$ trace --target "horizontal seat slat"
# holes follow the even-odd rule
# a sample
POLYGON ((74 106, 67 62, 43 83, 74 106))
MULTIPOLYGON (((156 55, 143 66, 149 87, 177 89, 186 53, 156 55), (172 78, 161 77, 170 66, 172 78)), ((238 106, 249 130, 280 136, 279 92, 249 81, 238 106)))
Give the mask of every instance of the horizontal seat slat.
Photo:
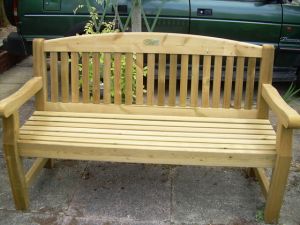
POLYGON ((229 144, 230 143, 250 144, 257 145, 255 144, 275 145, 275 140, 243 139, 237 139, 232 136, 231 138, 213 137, 173 137, 162 135, 159 136, 143 135, 115 134, 115 135, 99 133, 84 133, 76 132, 78 133, 70 132, 63 132, 55 131, 51 132, 31 131, 20 131, 21 138, 26 136, 46 136, 53 137, 57 136, 62 137, 85 138, 90 138, 92 143, 92 139, 97 139, 102 140, 100 139, 123 140, 140 140, 147 141, 145 140, 156 142, 154 141, 172 142, 195 143, 225 143, 229 144))
POLYGON ((274 140, 277 138, 273 135, 258 134, 260 130, 255 134, 240 134, 222 133, 222 131, 218 133, 218 130, 215 130, 215 133, 202 132, 186 133, 180 132, 156 131, 148 130, 150 131, 136 130, 129 130, 123 129, 125 130, 117 129, 94 129, 88 128, 66 127, 55 127, 33 126, 24 126, 20 133, 23 134, 33 134, 37 133, 40 135, 50 135, 51 133, 55 133, 59 132, 60 133, 80 133, 81 135, 105 134, 127 135, 144 136, 156 136, 175 137, 179 137, 208 138, 224 138, 222 139, 230 138, 243 139, 266 140, 274 140))
POLYGON ((200 117, 178 116, 174 116, 140 115, 136 115, 132 116, 131 114, 117 114, 95 113, 89 113, 61 112, 39 111, 35 111, 32 115, 39 116, 43 116, 54 117, 59 116, 63 117, 84 118, 96 118, 119 119, 142 120, 168 121, 176 121, 199 122, 220 122, 227 123, 258 124, 265 124, 269 125, 270 124, 269 120, 261 119, 248 119, 222 118, 200 117))
POLYGON ((245 143, 236 143, 238 144, 231 143, 231 144, 212 142, 208 143, 174 142, 153 141, 145 140, 144 141, 138 140, 130 140, 108 139, 102 139, 74 137, 50 136, 28 135, 20 135, 20 140, 30 140, 53 141, 69 142, 80 143, 99 143, 99 144, 103 143, 112 144, 117 146, 124 145, 152 146, 164 146, 175 147, 198 148, 210 148, 233 149, 252 149, 254 150, 258 148, 263 149, 275 150, 275 144, 257 144, 257 142, 253 141, 249 144, 245 143))
POLYGON ((38 129, 35 127, 39 126, 39 129, 44 130, 57 130, 73 128, 80 128, 78 129, 87 128, 98 129, 102 128, 103 129, 124 130, 147 131, 160 131, 177 132, 192 133, 196 132, 217 133, 240 134, 255 134, 274 135, 274 131, 272 130, 243 129, 219 128, 218 129, 212 128, 190 127, 189 128, 185 127, 176 127, 154 126, 140 126, 136 125, 136 126, 132 125, 130 126, 126 125, 110 124, 97 124, 75 123, 54 122, 36 121, 27 121, 23 129, 34 129, 32 128, 38 129))
POLYGON ((153 126, 158 126, 181 127, 202 127, 225 128, 229 128, 227 127, 238 129, 265 129, 267 130, 272 128, 271 125, 251 124, 232 124, 216 122, 191 122, 171 121, 153 121, 141 120, 111 119, 89 118, 81 118, 59 117, 53 117, 37 116, 33 116, 28 120, 33 121, 40 121, 63 122, 77 123, 106 124, 119 124, 130 125, 153 126))

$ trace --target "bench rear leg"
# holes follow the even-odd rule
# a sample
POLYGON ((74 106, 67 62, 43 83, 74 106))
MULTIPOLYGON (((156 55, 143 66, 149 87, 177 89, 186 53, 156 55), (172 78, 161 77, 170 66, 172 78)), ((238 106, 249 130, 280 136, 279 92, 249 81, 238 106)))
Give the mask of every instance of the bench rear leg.
POLYGON ((44 167, 48 169, 52 169, 54 166, 54 159, 48 159, 48 160, 44 167))
POLYGON ((280 124, 277 129, 277 153, 278 153, 272 175, 269 189, 266 202, 265 213, 265 223, 277 223, 279 216, 284 194, 285 189, 287 182, 290 165, 292 157, 292 151, 291 153, 292 145, 292 138, 293 136, 292 129, 286 129, 280 124))
POLYGON ((28 208, 29 204, 28 190, 25 178, 25 174, 22 161, 17 148, 17 141, 19 126, 19 116, 17 112, 7 118, 3 118, 3 144, 5 159, 6 160, 8 173, 11 185, 12 192, 14 199, 16 209, 21 210, 25 210, 28 208))

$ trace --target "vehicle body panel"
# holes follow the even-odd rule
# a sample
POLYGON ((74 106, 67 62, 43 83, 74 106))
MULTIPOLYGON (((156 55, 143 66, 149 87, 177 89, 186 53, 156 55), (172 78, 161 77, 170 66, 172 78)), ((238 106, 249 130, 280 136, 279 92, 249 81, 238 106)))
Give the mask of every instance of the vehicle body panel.
MULTIPOLYGON (((204 35, 218 37, 259 44, 271 44, 276 47, 275 68, 280 67, 281 75, 286 77, 300 68, 300 5, 299 0, 292 0, 291 3, 286 0, 177 0, 142 0, 143 8, 147 17, 150 27, 153 22, 158 9, 163 6, 154 30, 156 32, 167 32, 186 33, 204 35)), ((38 37, 47 39, 73 35, 83 32, 84 26, 90 18, 86 8, 80 9, 75 13, 73 12, 79 3, 78 1, 64 0, 19 0, 18 13, 19 21, 17 25, 18 31, 18 35, 11 35, 14 42, 10 43, 10 46, 14 46, 19 40, 22 46, 26 45, 29 51, 32 39, 38 37)), ((131 8, 131 0, 119 0, 118 2, 121 10, 119 10, 122 21, 125 21, 131 8)), ((112 7, 108 7, 106 14, 106 20, 112 20, 114 16, 114 12, 112 7)), ((96 4, 94 0, 89 1, 97 8, 99 15, 103 13, 103 7, 96 4)), ((18 1, 16 0, 4 0, 11 7, 11 1, 18 1)), ((147 30, 143 20, 143 31, 147 30)))

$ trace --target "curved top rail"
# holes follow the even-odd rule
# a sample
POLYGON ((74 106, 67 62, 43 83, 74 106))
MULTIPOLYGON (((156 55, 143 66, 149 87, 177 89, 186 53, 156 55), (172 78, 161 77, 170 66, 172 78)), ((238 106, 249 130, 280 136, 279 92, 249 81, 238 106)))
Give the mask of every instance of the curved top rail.
POLYGON ((145 33, 141 32, 137 33, 131 32, 125 33, 115 33, 88 35, 76 36, 54 39, 45 41, 44 50, 47 52, 109 52, 113 53, 116 52, 123 53, 127 52, 136 53, 154 53, 171 54, 208 55, 231 56, 258 57, 258 58, 262 57, 262 47, 257 45, 225 39, 210 37, 184 34, 164 33, 145 33))

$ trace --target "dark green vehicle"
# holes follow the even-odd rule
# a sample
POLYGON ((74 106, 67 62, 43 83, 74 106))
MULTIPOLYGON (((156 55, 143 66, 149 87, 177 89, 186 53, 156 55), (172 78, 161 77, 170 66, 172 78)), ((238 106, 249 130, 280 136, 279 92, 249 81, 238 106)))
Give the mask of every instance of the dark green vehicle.
MULTIPOLYGON (((154 31, 159 32, 167 32, 186 33, 204 35, 225 38, 259 44, 267 43, 276 46, 275 73, 274 79, 278 80, 293 80, 300 75, 300 0, 284 1, 286 0, 241 0, 165 0, 165 1, 154 31)), ((89 19, 87 10, 82 10, 74 14, 74 10, 78 4, 77 0, 4 0, 7 14, 11 22, 17 26, 18 32, 10 34, 5 43, 5 47, 11 52, 22 54, 28 53, 33 38, 41 37, 46 39, 74 35, 77 33, 83 33, 84 25, 89 19)), ((153 20, 158 9, 164 0, 142 0, 144 9, 149 21, 153 20)), ((119 0, 119 12, 121 16, 126 17, 131 8, 131 0, 119 0)), ((113 8, 109 8, 107 14, 107 18, 112 18, 114 14, 113 8)), ((104 8, 98 7, 99 14, 104 8)))

